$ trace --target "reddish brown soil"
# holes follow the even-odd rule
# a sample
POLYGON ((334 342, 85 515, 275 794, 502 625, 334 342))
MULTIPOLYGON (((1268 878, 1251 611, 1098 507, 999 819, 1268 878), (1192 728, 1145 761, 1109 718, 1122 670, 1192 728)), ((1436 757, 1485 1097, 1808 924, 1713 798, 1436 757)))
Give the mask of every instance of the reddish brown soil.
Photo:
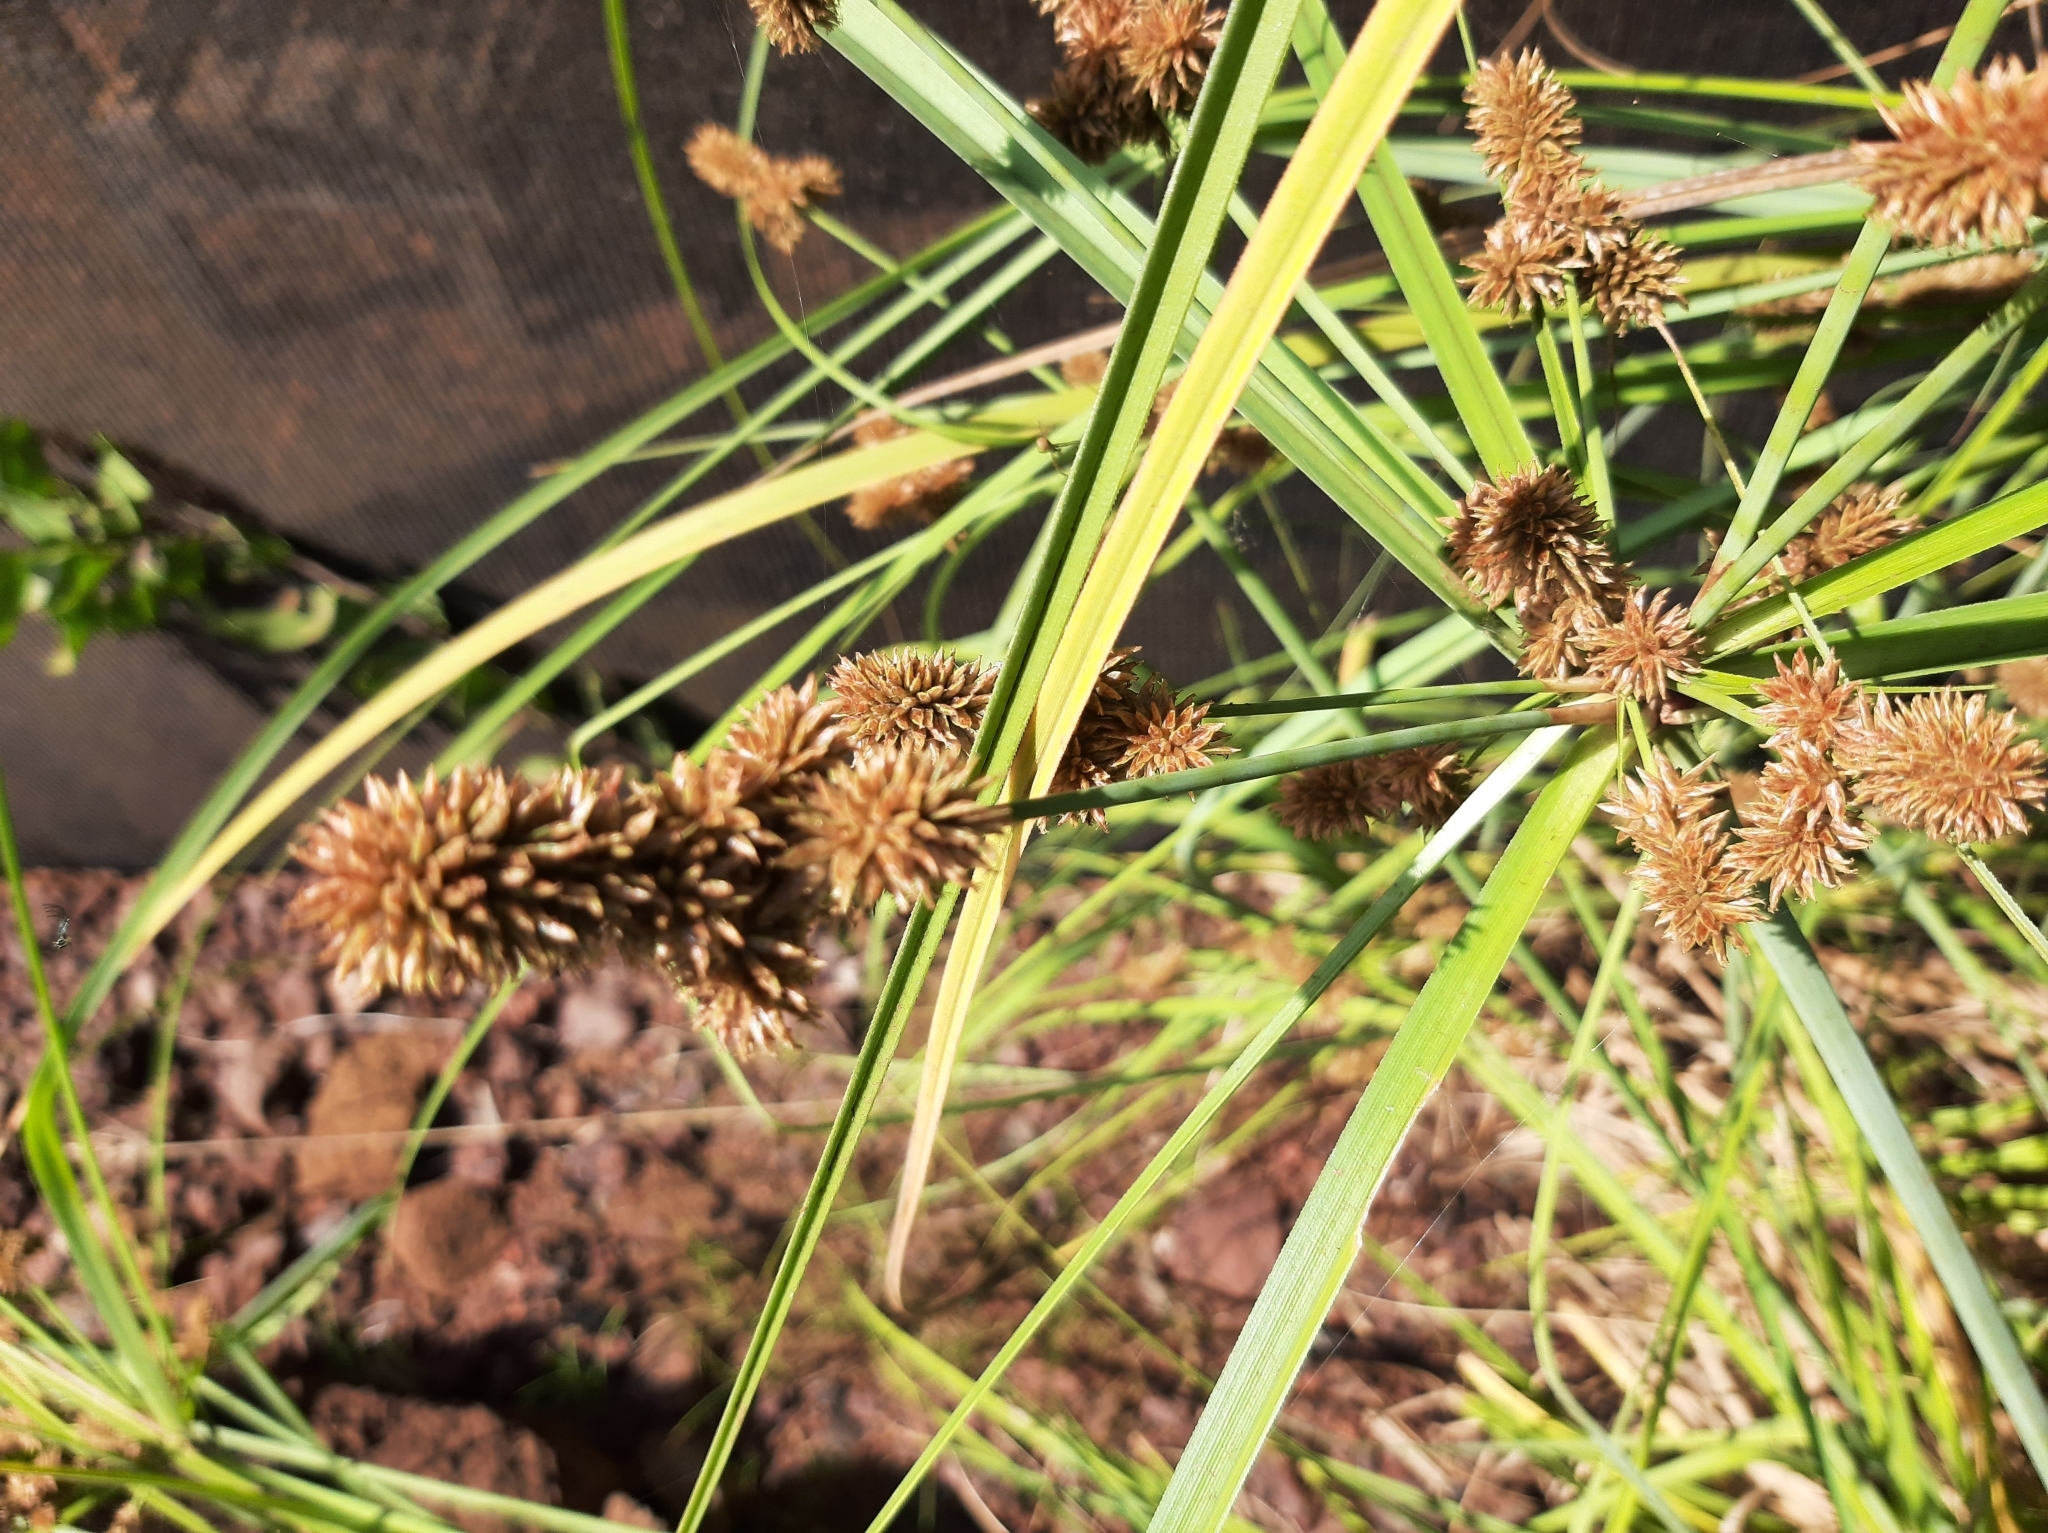
MULTIPOLYGON (((785 1218, 804 1196, 821 1135, 764 1128, 659 983, 608 972, 577 984, 530 983, 512 1000, 437 1121, 459 1132, 421 1155, 392 1224, 348 1260, 326 1297, 267 1347, 266 1360, 334 1447, 382 1463, 652 1525, 672 1520, 693 1481, 718 1397, 761 1302, 785 1218)), ((281 914, 288 880, 236 884, 203 939, 178 1027, 169 1173, 172 1311, 230 1315, 392 1175, 399 1135, 481 997, 438 1006, 339 995, 281 914)), ((1074 1305, 1011 1371, 1012 1396, 1140 1465, 1175 1460, 1281 1241, 1378 1055, 1368 1047, 1297 1083, 1300 1096, 1273 1125, 1201 1165, 1200 1191, 1106 1261, 1098 1275, 1117 1307, 1074 1305), (1133 1339, 1132 1317, 1167 1347, 1133 1339)), ((933 1418, 878 1356, 842 1297, 848 1280, 872 1287, 893 1182, 901 1128, 870 1134, 726 1481, 725 1527, 859 1530, 921 1445, 933 1418)), ((1453 1079, 1428 1109, 1378 1199, 1369 1231, 1525 1360, 1530 1345, 1520 1277, 1489 1262, 1525 1247, 1539 1152, 1495 1101, 1453 1079)), ((1459 1438, 1458 1337, 1383 1274, 1362 1265, 1325 1331, 1281 1424, 1298 1441, 1443 1493, 1441 1445, 1459 1438)), ((1038 1238, 956 1199, 933 1209, 912 1252, 906 1329, 954 1367, 974 1371, 1043 1289, 1038 1238)), ((128 977, 77 1053, 86 1111, 137 1206, 155 1014, 198 919, 191 912, 128 977)), ((1050 1245, 1070 1241, 1101 1215, 1177 1122, 1185 1095, 1100 1148, 1057 1189, 1034 1192, 1018 1210, 1050 1245)), ((73 943, 49 959, 59 1001, 73 989, 137 886, 112 875, 34 873, 29 895, 73 914, 73 943)), ((1338 1533, 1341 1526, 1277 1453, 1257 1466, 1240 1510, 1278 1533, 1338 1533)), ((746 1067, 762 1099, 818 1123, 829 1117, 845 1078, 826 1058, 802 1054, 746 1067)), ((11 1106, 40 1049, 12 931, 0 936, 0 1089, 11 1106)), ((0 1161, 0 1226, 31 1233, 28 1280, 62 1289, 66 1272, 13 1148, 0 1161)), ((1451 1493, 1495 1516, 1521 1521, 1563 1490, 1528 1464, 1502 1460, 1451 1493)), ((1133 1034, 1079 1027, 1036 1034, 1004 1056, 1020 1064, 1099 1070, 1133 1046, 1133 1034)), ((1026 1142, 1075 1106, 1064 1099, 978 1112, 960 1121, 979 1162, 1026 1142)), ((1136 990, 1171 982, 1175 954, 1214 935, 1190 929, 1133 949, 1116 940, 1090 963, 1136 990)), ((810 1041, 844 1055, 861 1016, 857 963, 829 964, 820 991, 828 1021, 810 1041)), ((1588 959, 1575 938, 1538 928, 1531 940, 1582 995, 1588 959)), ((1676 978, 1664 997, 1674 1049, 1712 1032, 1676 978)), ((1012 1530, 1034 1524, 1032 1502, 982 1475, 972 1483, 1012 1530)), ((1459 908, 1430 895, 1403 919, 1418 939, 1455 929, 1459 908)), ((1613 1402, 1608 1380, 1568 1346, 1567 1371, 1594 1410, 1613 1402)), ((1275 938, 1260 963, 1297 979, 1310 963, 1275 938)), ((1212 1140, 1220 1145, 1267 1098, 1268 1087, 1235 1104, 1212 1140)), ((934 1504, 941 1528, 972 1526, 948 1489, 934 1504)), ((1572 1207, 1561 1234, 1598 1221, 1572 1207)), ((1417 977, 1435 960, 1418 940, 1417 977)))

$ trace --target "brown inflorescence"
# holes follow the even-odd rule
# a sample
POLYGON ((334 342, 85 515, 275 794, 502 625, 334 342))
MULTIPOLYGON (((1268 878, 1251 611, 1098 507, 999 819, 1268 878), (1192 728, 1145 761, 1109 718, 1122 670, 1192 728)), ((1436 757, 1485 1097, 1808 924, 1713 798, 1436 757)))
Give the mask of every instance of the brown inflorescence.
POLYGON ((1705 765, 1681 774, 1661 755, 1624 781, 1614 800, 1602 806, 1615 820, 1619 833, 1643 854, 1636 875, 1643 887, 1645 907, 1656 914, 1664 931, 1683 948, 1706 948, 1725 960, 1727 940, 1737 926, 1757 919, 1761 912, 1749 889, 1749 879, 1730 863, 1729 838, 1722 828, 1726 815, 1711 806, 1724 785, 1704 779, 1705 765))
MULTIPOLYGON (((947 460, 864 487, 850 495, 844 508, 849 521, 864 532, 892 525, 926 525, 959 501, 973 475, 973 460, 967 456, 947 460)), ((886 416, 875 416, 859 423, 852 434, 857 446, 869 447, 907 435, 911 429, 886 416)))
POLYGON ((920 747, 943 754, 956 754, 967 749, 979 728, 996 680, 997 668, 945 653, 906 648, 842 657, 828 678, 842 721, 856 750, 920 747))
POLYGON ((1781 752, 1794 742, 1803 742, 1825 753, 1832 752, 1845 728, 1858 717, 1862 696, 1860 688, 1841 677, 1839 661, 1832 655, 1816 669, 1806 654, 1799 653, 1789 666, 1781 656, 1776 661, 1776 676, 1759 683, 1757 689, 1766 701, 1758 710, 1759 719, 1768 733, 1766 747, 1781 752))
POLYGON ((1470 790, 1471 774, 1453 747, 1421 746, 1304 770, 1284 778, 1275 814, 1296 835, 1310 840, 1330 840, 1364 832, 1372 821, 1392 822, 1407 812, 1418 823, 1433 830, 1444 823, 1470 790))
POLYGON ((773 46, 786 55, 815 51, 820 45, 820 33, 838 25, 839 0, 748 0, 756 22, 773 46))
POLYGON ((1881 815, 1938 840, 1959 844, 1989 841, 2026 830, 2025 808, 2039 805, 2048 793, 2041 745, 2022 734, 2016 714, 1989 708, 1984 696, 1944 689, 1920 695, 1901 707, 1883 695, 1844 731, 1837 754, 1839 765, 1855 779, 1854 798, 1881 815))
POLYGON ((1210 8, 1206 0, 1142 0, 1132 5, 1121 51, 1122 70, 1132 92, 1143 94, 1159 114, 1178 115, 1191 111, 1220 36, 1223 13, 1210 8))
MULTIPOLYGON (((815 799, 853 753, 834 706, 808 682, 764 697, 701 764, 684 755, 648 782, 629 781, 616 769, 562 769, 538 785, 495 769, 366 782, 364 801, 339 804, 301 837, 295 853, 312 875, 294 903, 294 919, 327 935, 328 960, 365 987, 439 996, 508 979, 525 967, 548 973, 584 970, 611 955, 663 972, 697 1004, 700 1022, 741 1056, 788 1041, 790 1023, 811 1014, 803 989, 817 970, 810 937, 829 904, 847 898, 811 860, 790 855, 815 799)), ((928 798, 926 807, 954 830, 975 822, 928 798)), ((972 869, 948 861, 936 876, 963 876, 972 869)), ((949 782, 950 791, 972 803, 967 787, 949 782)))
POLYGON ((1780 556, 1794 584, 1888 545, 1917 526, 1917 517, 1902 510, 1908 494, 1903 486, 1882 487, 1873 483, 1858 483, 1845 490, 1810 525, 1790 541, 1780 556))
POLYGON ((809 227, 800 214, 818 199, 840 194, 840 173, 829 159, 815 154, 796 157, 773 156, 720 124, 704 123, 687 145, 686 154, 693 172, 713 191, 738 201, 746 218, 771 246, 785 253, 793 251, 809 227))
POLYGON ((1575 642, 1586 672, 1606 690, 1647 702, 1661 702, 1675 680, 1698 673, 1698 634, 1688 625, 1688 607, 1672 604, 1669 590, 1654 596, 1638 586, 1614 617, 1583 605, 1579 610, 1575 642))
POLYGON ((1509 319, 1563 302, 1569 282, 1593 306, 1610 332, 1617 334, 1660 322, 1666 303, 1676 301, 1680 271, 1675 248, 1625 214, 1619 197, 1601 185, 1576 148, 1582 134, 1574 98, 1533 49, 1515 59, 1482 61, 1464 98, 1473 105, 1466 121, 1488 173, 1502 187, 1503 215, 1487 232, 1482 249, 1465 263, 1476 274, 1468 281, 1477 304, 1502 310, 1509 319))
POLYGON ((1448 534, 1453 558, 1487 605, 1496 607, 1512 596, 1520 609, 1547 613, 1575 598, 1598 603, 1622 577, 1609 552, 1598 514, 1579 498, 1568 471, 1532 465, 1496 482, 1479 482, 1461 503, 1448 534))
POLYGON ((1219 742, 1222 726, 1208 717, 1209 703, 1181 700, 1164 680, 1156 676, 1147 678, 1135 693, 1114 707, 1113 718, 1125 742, 1125 750, 1112 767, 1128 779, 1140 779, 1210 766, 1219 756, 1234 753, 1234 747, 1219 742))
POLYGON ((1050 96, 1027 103, 1032 117, 1086 161, 1101 161, 1123 145, 1163 141, 1161 116, 1190 110, 1219 37, 1222 16, 1203 0, 1040 0, 1039 8, 1053 17, 1063 63, 1054 75, 1050 96))
POLYGON ((943 883, 966 883, 983 862, 988 837, 1009 823, 1007 810, 978 802, 980 784, 969 781, 965 764, 925 749, 888 746, 863 752, 855 761, 837 766, 811 789, 792 821, 804 837, 789 852, 793 864, 824 866, 836 910, 873 907, 886 892, 906 908, 932 896, 943 883))
POLYGON ((2027 242, 2027 227, 2048 187, 2048 71, 2026 69, 2016 58, 1995 60, 1980 77, 1966 75, 1944 90, 1925 82, 1907 82, 1901 106, 1881 109, 1893 140, 1858 146, 1868 165, 1861 183, 1875 197, 1877 213, 1901 231, 1927 244, 1962 245, 1975 235, 1989 245, 2021 245, 2027 242))
POLYGON ((2010 662, 1997 666, 1995 673, 1996 681, 2003 688, 2010 703, 2021 712, 2032 718, 2048 718, 2048 659, 2035 658, 2010 662))
POLYGON ((1463 98, 1473 108, 1466 119, 1489 178, 1508 186, 1552 180, 1574 163, 1582 131, 1573 95, 1548 68, 1540 52, 1530 48, 1515 59, 1482 60, 1463 98))
POLYGON ((1815 884, 1832 889, 1851 871, 1850 853, 1869 845, 1869 831, 1855 822, 1843 778, 1820 748, 1804 739, 1790 739, 1779 746, 1782 754, 1763 769, 1757 791, 1739 812, 1738 843, 1729 861, 1748 883, 1764 884, 1769 908, 1774 909, 1787 892, 1803 901, 1811 897, 1815 884))

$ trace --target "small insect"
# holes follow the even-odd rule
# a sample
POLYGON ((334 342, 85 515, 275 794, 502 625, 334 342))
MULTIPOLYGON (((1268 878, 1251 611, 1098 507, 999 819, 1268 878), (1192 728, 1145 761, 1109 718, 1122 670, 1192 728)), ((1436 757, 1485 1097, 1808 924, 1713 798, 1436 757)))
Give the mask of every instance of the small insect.
POLYGON ((56 918, 57 925, 50 946, 52 952, 66 948, 70 942, 71 916, 60 906, 46 903, 43 908, 45 912, 56 918))

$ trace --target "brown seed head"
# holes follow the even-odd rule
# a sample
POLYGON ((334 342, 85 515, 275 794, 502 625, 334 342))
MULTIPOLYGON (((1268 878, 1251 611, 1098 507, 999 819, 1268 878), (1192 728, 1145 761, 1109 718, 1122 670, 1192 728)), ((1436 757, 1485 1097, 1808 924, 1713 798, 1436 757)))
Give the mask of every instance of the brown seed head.
POLYGON ((1275 812, 1278 819, 1296 836, 1307 840, 1328 841, 1364 832, 1383 803, 1363 761, 1353 760, 1310 768, 1283 778, 1275 812))
POLYGON ((757 25, 766 35, 769 42, 785 55, 815 51, 820 45, 820 33, 838 25, 839 0, 748 0, 757 25))
POLYGON ((1519 607, 1540 611, 1576 597, 1595 600, 1618 578, 1597 513, 1578 498, 1569 474, 1563 469, 1530 466, 1496 483, 1479 482, 1461 504, 1449 536, 1453 556, 1488 606, 1497 606, 1512 595, 1519 607))
POLYGON ((1572 676, 1584 662, 1578 643, 1578 627, 1583 613, 1603 616, 1610 605, 1618 611, 1620 592, 1610 587, 1607 593, 1616 599, 1607 603, 1590 603, 1579 597, 1568 598, 1552 607, 1527 610, 1523 614, 1525 640, 1519 666, 1523 675, 1532 679, 1554 679, 1572 676))
POLYGON ((1755 794, 1741 812, 1738 841, 1730 861, 1747 883, 1765 884, 1770 910, 1789 892, 1802 901, 1810 898, 1815 884, 1833 889, 1853 868, 1849 853, 1869 845, 1870 833, 1855 821, 1842 777, 1816 745, 1796 738, 1782 745, 1783 756, 1766 766, 1755 794))
POLYGON ((2002 664, 1996 668, 1995 676, 2011 704, 2022 713, 2033 718, 2048 718, 2048 659, 2028 659, 2002 664))
POLYGON ((1379 818, 1392 819, 1404 805, 1417 822, 1432 829, 1440 827, 1470 792, 1471 774, 1455 749, 1442 746, 1418 746, 1363 760, 1361 775, 1369 798, 1375 798, 1379 818))
POLYGON ((731 758, 738 772, 739 794, 751 803, 790 804, 805 791, 801 778, 818 776, 852 757, 852 737, 841 721, 835 701, 818 699, 816 677, 807 677, 800 686, 785 685, 763 696, 730 729, 723 754, 731 758))
POLYGON ((1475 305, 1500 310, 1511 320, 1544 304, 1561 305, 1568 274, 1581 263, 1569 230, 1557 225, 1510 215, 1489 226, 1482 249, 1463 263, 1476 274, 1467 281, 1475 305))
POLYGON ((1917 517, 1901 510, 1909 492, 1902 486, 1882 487, 1872 483, 1859 483, 1844 491, 1817 519, 1787 545, 1781 557, 1795 584, 1885 546, 1917 527, 1917 517))
POLYGON ((1122 71, 1133 92, 1143 94, 1159 114, 1178 115, 1191 111, 1221 32, 1222 12, 1210 9, 1206 0, 1141 0, 1131 8, 1121 55, 1122 71))
POLYGON ((1181 703, 1168 683, 1155 676, 1147 679, 1135 695, 1112 709, 1110 715, 1127 744, 1113 767, 1124 779, 1138 779, 1205 767, 1222 755, 1234 753, 1234 747, 1219 742, 1222 726, 1207 718, 1209 704, 1202 702, 1181 703))
MULTIPOLYGON (((973 459, 964 457, 948 460, 861 488, 848 498, 845 509, 849 521, 864 532, 891 525, 925 525, 953 506, 962 496, 973 475, 973 459)), ((857 424, 852 435, 857 446, 870 447, 909 434, 910 428, 887 416, 875 416, 857 424)))
POLYGON ((809 227, 800 214, 818 199, 840 194, 840 174, 831 161, 820 155, 789 157, 771 155, 718 123, 704 123, 693 136, 685 152, 694 173, 715 192, 738 200, 747 219, 773 247, 787 254, 795 248, 809 227))
POLYGON ((1527 180, 1519 184, 1507 213, 1510 218, 1525 224, 1546 226, 1569 242, 1571 263, 1576 269, 1609 257, 1641 233, 1640 225, 1623 213, 1620 197, 1597 182, 1581 179, 1591 172, 1575 157, 1560 166, 1557 174, 1548 178, 1527 180))
POLYGON ((1687 624, 1688 609, 1682 605, 1671 606, 1671 592, 1659 592, 1653 600, 1645 589, 1637 588, 1615 619, 1581 607, 1577 641, 1588 674, 1598 680, 1607 691, 1634 696, 1644 702, 1662 701, 1674 679, 1698 673, 1700 666, 1695 656, 1699 636, 1687 624))
POLYGON ((1774 751, 1785 751, 1792 742, 1804 742, 1823 752, 1832 751, 1843 729, 1857 717, 1861 706, 1861 688, 1841 678, 1839 664, 1832 655, 1817 670, 1802 651, 1789 667, 1781 656, 1776 660, 1777 676, 1759 683, 1758 692, 1767 700, 1757 713, 1770 734, 1765 744, 1774 751))
POLYGON ((1676 248, 1660 237, 1637 228, 1628 238, 1599 255, 1585 274, 1585 285, 1589 298, 1610 333, 1618 335, 1659 322, 1666 304, 1678 301, 1677 283, 1682 280, 1676 248))
POLYGON ((1923 82, 1907 82, 1902 106, 1881 110, 1894 140, 1859 146, 1868 166, 1861 183, 1876 198, 1877 212, 1904 233, 1931 245, 1961 245, 1974 236, 1991 245, 2024 245, 2028 223, 2048 185, 2048 72, 2025 69, 2015 57, 1994 61, 1981 77, 1965 76, 1943 91, 1923 82))
POLYGON ((1573 149, 1582 135, 1574 96, 1547 67, 1540 52, 1530 49, 1515 60, 1493 59, 1482 61, 1463 97, 1472 107, 1466 121, 1489 177, 1510 187, 1526 178, 1554 176, 1560 162, 1575 157, 1573 149))
MULTIPOLYGON (((1106 657, 1051 785, 1051 793, 1062 794, 1102 787, 1125 778, 1124 758, 1133 743, 1128 717, 1144 686, 1131 662, 1139 652, 1136 647, 1111 651, 1106 657)), ((1088 823, 1099 829, 1107 829, 1107 812, 1097 809, 1062 815, 1060 823, 1088 823)))
POLYGON ((866 753, 814 782, 793 823, 803 837, 789 854, 792 865, 824 867, 836 909, 870 908, 887 892, 906 908, 932 896, 943 883, 965 884, 982 864, 988 836, 1010 823, 1006 809, 977 802, 981 784, 970 781, 964 765, 922 749, 883 747, 866 753))
POLYGON ((1071 387, 1094 387, 1100 384, 1106 373, 1111 354, 1105 350, 1090 350, 1065 359, 1059 368, 1061 379, 1071 387))
POLYGON ((1226 426, 1220 433, 1205 463, 1205 472, 1247 479, 1274 461, 1275 453, 1271 445, 1254 426, 1226 426))
POLYGON ((1726 811, 1714 811, 1711 805, 1724 785, 1704 779, 1705 764, 1681 774, 1660 754, 1623 782, 1616 798, 1601 807, 1615 819, 1618 831, 1643 853, 1636 874, 1644 889, 1645 906, 1657 914, 1664 931, 1684 948, 1706 947, 1725 960, 1727 939, 1735 927, 1760 915, 1746 876, 1730 866, 1728 837, 1721 828, 1726 811))
POLYGON ((929 653, 908 648, 841 658, 829 679, 840 717, 858 752, 881 748, 924 748, 944 754, 958 754, 972 744, 996 681, 996 668, 973 661, 962 661, 945 652, 929 653))
POLYGON ((2041 745, 2022 735, 2016 714, 1990 710, 1983 696, 1944 690, 1926 693, 1899 707, 1885 695, 1842 735, 1837 760, 1855 779, 1855 799, 1885 816, 1933 838, 1957 844, 1991 841, 2026 829, 2025 806, 2038 805, 2048 793, 2041 745))

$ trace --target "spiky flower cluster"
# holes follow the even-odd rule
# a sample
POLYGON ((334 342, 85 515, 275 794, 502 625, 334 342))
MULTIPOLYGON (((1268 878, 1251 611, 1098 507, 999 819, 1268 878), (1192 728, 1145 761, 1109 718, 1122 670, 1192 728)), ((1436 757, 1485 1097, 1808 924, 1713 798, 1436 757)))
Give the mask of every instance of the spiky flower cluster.
POLYGON ((1605 605, 1620 588, 1626 575, 1612 560, 1597 512, 1580 499, 1568 471, 1531 465, 1495 482, 1479 481, 1459 506, 1447 536, 1454 561, 1489 607, 1512 599, 1525 618, 1547 618, 1572 601, 1605 605))
POLYGON ((1039 9, 1052 17, 1064 62, 1054 75, 1050 96, 1027 103, 1032 116, 1083 159, 1096 163, 1124 145, 1161 140, 1161 119, 1191 110, 1220 34, 1222 15, 1205 0, 1039 0, 1039 9))
POLYGON ((1601 807, 1615 820, 1619 833, 1643 854, 1637 874, 1644 890, 1644 907, 1656 913, 1665 932, 1683 948, 1705 947, 1725 959, 1727 939, 1737 926, 1757 918, 1761 910, 1749 892, 1750 878, 1731 865, 1724 811, 1713 810, 1713 800, 1724 785, 1704 779, 1705 764, 1681 774, 1659 754, 1622 783, 1615 798, 1601 807))
MULTIPOLYGON (((1050 787, 1054 794, 1085 791, 1114 783, 1203 767, 1234 750, 1220 741, 1221 727, 1207 718, 1209 704, 1183 701, 1161 677, 1141 673, 1133 664, 1137 648, 1113 650, 1105 659, 1050 787)), ((1106 812, 1096 809, 1063 816, 1063 822, 1084 822, 1106 829, 1106 812)))
POLYGON ((1861 182, 1876 200, 1876 212, 1902 232, 1929 245, 1964 245, 1974 237, 1989 245, 2015 246, 2027 243, 2027 226, 2048 190, 2048 71, 2027 69, 2014 57, 1995 60, 1980 77, 1966 75, 1944 90, 1925 82, 1907 82, 1901 106, 1881 110, 1894 138, 1858 147, 1868 165, 1861 182))
POLYGON ((1983 695, 1944 690, 1922 694, 1901 706, 1882 695, 1843 731, 1837 760, 1855 779, 1855 799, 1883 816, 1936 839, 1961 844, 1993 840, 2026 830, 2025 807, 2040 805, 2048 793, 2041 745, 2022 734, 2015 714, 1991 710, 1983 695))
MULTIPOLYGON (((945 460, 862 488, 851 495, 844 506, 849 522, 867 532, 891 525, 926 525, 959 501, 973 475, 973 459, 962 457, 945 460)), ((910 428, 887 416, 874 416, 856 425, 852 435, 857 446, 871 447, 909 434, 910 428)))
POLYGON ((664 973, 698 1004, 700 1022, 741 1055, 789 1041, 789 1024, 811 1012, 803 989, 816 971, 810 937, 825 913, 885 888, 909 901, 972 875, 985 836, 1004 816, 980 806, 959 773, 899 768, 895 749, 855 762, 850 735, 811 681, 766 696, 700 764, 683 755, 648 781, 631 781, 618 769, 564 768, 537 784, 495 769, 366 781, 364 801, 339 804, 301 837, 295 853, 312 875, 293 903, 294 919, 327 935, 327 959, 367 989, 438 995, 505 980, 527 966, 545 974, 583 970, 611 955, 664 973))
POLYGON ((938 755, 957 755, 970 746, 991 698, 997 674, 996 668, 945 653, 903 648, 842 657, 828 678, 840 716, 857 753, 891 749, 921 749, 938 755))
POLYGON ((793 157, 772 155, 720 124, 705 123, 695 133, 686 148, 687 159, 696 176, 716 193, 737 200, 745 217, 770 245, 785 253, 793 251, 809 227, 800 214, 818 199, 840 194, 840 172, 828 158, 815 154, 793 157))
POLYGON ((1781 558, 1794 584, 1885 546, 1917 527, 1917 516, 1903 510, 1908 493, 1904 486, 1885 487, 1866 482, 1852 485, 1785 547, 1781 558))
POLYGON ((2048 659, 2037 658, 2006 663, 1996 667, 1995 676, 2013 707, 2032 718, 2048 718, 2048 659))
POLYGON ((1453 748, 1421 746, 1377 756, 1356 758, 1296 773, 1283 780, 1276 814, 1283 824, 1302 839, 1333 840, 1364 832, 1373 821, 1394 822, 1406 810, 1421 826, 1440 827, 1470 789, 1470 772, 1453 748))
POLYGON ((1593 604, 1581 604, 1575 609, 1570 644, 1588 675, 1598 681, 1605 691, 1651 703, 1662 702, 1674 681, 1699 672, 1696 656, 1698 635, 1688 622, 1689 609, 1682 605, 1670 606, 1671 593, 1663 590, 1652 599, 1646 590, 1638 586, 1612 617, 1593 604))
POLYGON ((1574 98, 1533 49, 1517 58, 1482 61, 1464 97, 1472 108, 1467 121, 1488 174, 1502 187, 1504 216, 1488 229, 1482 249, 1469 260, 1473 299, 1484 307, 1502 309, 1510 319, 1563 301, 1567 283, 1574 283, 1613 334, 1654 324, 1677 295, 1679 268, 1674 247, 1622 213, 1619 198, 1601 186, 1576 148, 1582 134, 1574 98))
POLYGON ((785 55, 815 51, 820 45, 820 34, 838 24, 839 0, 748 0, 757 24, 772 45, 785 55))

